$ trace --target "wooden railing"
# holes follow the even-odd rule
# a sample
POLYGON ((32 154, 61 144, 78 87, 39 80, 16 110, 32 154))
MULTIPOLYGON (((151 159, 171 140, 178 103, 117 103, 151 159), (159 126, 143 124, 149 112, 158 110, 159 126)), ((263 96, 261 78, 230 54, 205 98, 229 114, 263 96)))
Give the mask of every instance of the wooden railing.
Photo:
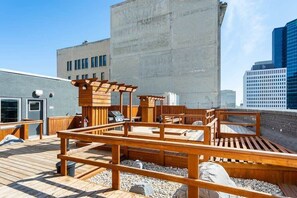
POLYGON ((2 140, 5 136, 10 134, 22 139, 26 140, 29 136, 29 125, 34 124, 39 124, 39 138, 42 139, 43 131, 43 121, 41 120, 31 120, 27 119, 24 121, 16 122, 0 123, 0 140, 2 140))
POLYGON ((185 124, 187 118, 195 118, 196 121, 197 119, 203 122, 203 125, 206 125, 211 122, 215 119, 215 110, 213 109, 208 109, 210 110, 205 110, 205 113, 203 114, 187 114, 183 113, 177 114, 162 114, 162 117, 163 123, 174 123, 185 124))
MULTIPOLYGON (((180 129, 198 131, 203 131, 203 142, 200 142, 207 145, 211 145, 211 135, 212 125, 201 126, 189 125, 178 124, 150 123, 132 122, 128 122, 124 124, 124 137, 134 137, 147 139, 151 139, 166 140, 166 129, 180 129), (136 135, 138 136, 133 135, 129 135, 129 128, 131 128, 132 127, 153 127, 158 128, 159 132, 159 137, 155 138, 150 138, 150 137, 146 135, 142 137, 141 135, 136 135)), ((192 141, 195 142, 199 143, 199 141, 192 141)), ((216 122, 211 123, 214 125, 215 123, 216 122)), ((169 138, 172 140, 175 138, 169 138)), ((176 138, 178 137, 177 135, 176 138)))
MULTIPOLYGON (((240 112, 222 111, 217 111, 218 125, 218 137, 221 137, 225 135, 227 133, 222 132, 221 129, 221 124, 232 125, 237 125, 245 127, 255 127, 256 131, 255 130, 255 134, 248 134, 248 136, 260 136, 260 113, 256 112, 240 112), (242 117, 246 116, 253 117, 254 123, 248 122, 245 123, 241 122, 233 122, 227 121, 229 116, 238 116, 242 117)), ((245 134, 240 134, 240 136, 245 136, 245 134)), ((228 134, 229 136, 231 135, 229 134, 228 134)), ((237 134, 232 134, 235 135, 237 134)))
MULTIPOLYGON (((144 176, 181 183, 187 185, 189 197, 199 197, 199 188, 203 188, 227 193, 247 197, 275 197, 275 195, 245 189, 237 187, 232 187, 208 182, 199 179, 199 171, 198 167, 199 163, 199 156, 204 155, 241 160, 254 161, 252 162, 281 166, 295 168, 297 167, 297 155, 276 153, 251 150, 247 150, 243 149, 239 150, 231 148, 222 148, 206 145, 193 144, 172 142, 156 140, 149 140, 124 137, 119 137, 100 135, 86 134, 87 130, 89 132, 93 130, 106 129, 104 127, 89 127, 80 132, 76 130, 71 130, 58 132, 58 137, 61 138, 61 151, 58 157, 61 161, 61 175, 67 175, 67 160, 90 165, 107 168, 112 170, 112 189, 120 189, 120 171, 127 172, 144 176), (145 148, 170 151, 187 154, 188 162, 188 177, 179 176, 170 174, 124 166, 120 164, 120 147, 126 147, 145 148), (73 156, 74 154, 85 151, 93 147, 89 145, 86 150, 81 148, 67 151, 67 139, 72 139, 82 141, 92 142, 95 146, 99 143, 108 144, 112 146, 112 163, 105 163, 89 159, 73 156)), ((110 125, 106 127, 111 127, 110 125)))

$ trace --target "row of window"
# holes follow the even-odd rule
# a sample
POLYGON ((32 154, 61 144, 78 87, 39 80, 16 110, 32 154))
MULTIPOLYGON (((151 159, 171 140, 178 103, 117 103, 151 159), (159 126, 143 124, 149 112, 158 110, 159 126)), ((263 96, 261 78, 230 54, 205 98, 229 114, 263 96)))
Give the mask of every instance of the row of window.
POLYGON ((259 107, 270 108, 268 107, 273 108, 279 107, 280 108, 281 107, 286 108, 286 105, 247 105, 247 107, 256 108, 254 107, 259 107))
POLYGON ((280 96, 286 96, 286 94, 284 93, 280 93, 282 94, 247 94, 247 97, 262 97, 275 96, 273 97, 280 96))
MULTIPOLYGON (((89 78, 88 74, 83 74, 82 76, 81 74, 81 79, 79 75, 76 75, 76 79, 75 77, 76 80, 83 79, 88 79, 89 78)), ((100 78, 101 80, 105 80, 105 72, 101 72, 100 74, 100 78)), ((95 73, 93 73, 92 76, 92 78, 97 78, 97 74, 95 73)), ((71 76, 68 76, 68 79, 71 80, 71 76)))
MULTIPOLYGON (((91 57, 91 66, 92 68, 97 67, 106 66, 107 64, 106 55, 101 55, 103 56, 99 56, 91 57)), ((80 59, 74 60, 74 70, 87 69, 88 69, 89 65, 89 63, 88 58, 82 58, 84 59, 80 59)), ((67 71, 72 71, 72 61, 67 61, 67 71)))
POLYGON ((283 82, 263 82, 259 83, 248 83, 247 86, 264 86, 279 85, 284 85, 287 83, 283 82))
POLYGON ((285 78, 285 75, 267 75, 265 76, 249 76, 247 77, 248 81, 250 79, 263 79, 266 78, 264 79, 268 78, 272 79, 277 78, 285 78))
POLYGON ((91 58, 91 65, 92 69, 93 67, 97 67, 105 66, 107 65, 106 56, 107 55, 101 55, 103 56, 99 56, 99 63, 98 60, 98 56, 92 57, 91 58))
POLYGON ((283 86, 272 86, 270 87, 247 87, 247 90, 264 90, 262 89, 267 90, 265 89, 269 90, 284 89, 287 87, 283 86))
MULTIPOLYGON (((249 98, 248 96, 247 101, 263 101, 278 100, 285 100, 285 97, 275 97, 277 98, 269 97, 261 97, 249 98)), ((281 102, 283 101, 273 101, 273 103, 276 103, 281 102)))
POLYGON ((258 75, 269 74, 284 73, 285 73, 285 69, 271 69, 273 70, 268 70, 252 71, 248 71, 247 74, 250 75, 258 75))
POLYGON ((247 83, 252 83, 267 82, 273 82, 284 81, 285 83, 286 79, 284 78, 280 78, 276 79, 271 79, 257 80, 247 80, 247 83))
POLYGON ((285 93, 287 91, 285 90, 258 90, 254 91, 255 90, 251 91, 247 91, 247 93, 281 93, 281 92, 285 93))
POLYGON ((247 101, 247 104, 284 104, 287 102, 285 101, 247 101))

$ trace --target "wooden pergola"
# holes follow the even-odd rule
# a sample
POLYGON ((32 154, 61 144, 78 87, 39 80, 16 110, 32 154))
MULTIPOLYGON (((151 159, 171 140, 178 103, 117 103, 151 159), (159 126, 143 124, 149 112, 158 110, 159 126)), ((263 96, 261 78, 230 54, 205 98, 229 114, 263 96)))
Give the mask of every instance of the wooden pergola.
POLYGON ((132 121, 132 93, 136 91, 137 86, 127 85, 123 83, 111 82, 107 80, 99 80, 96 78, 90 78, 92 79, 72 80, 71 84, 79 88, 79 104, 82 108, 82 123, 84 118, 88 118, 88 126, 94 126, 99 125, 108 124, 108 109, 111 105, 111 92, 120 92, 120 104, 121 114, 123 111, 123 93, 129 93, 130 101, 129 99, 130 113, 130 121, 132 121))
POLYGON ((136 96, 140 99, 140 105, 142 113, 142 122, 156 122, 157 120, 157 113, 156 102, 159 101, 160 101, 161 115, 162 115, 163 100, 166 98, 163 96, 145 95, 138 95, 140 96, 136 96))

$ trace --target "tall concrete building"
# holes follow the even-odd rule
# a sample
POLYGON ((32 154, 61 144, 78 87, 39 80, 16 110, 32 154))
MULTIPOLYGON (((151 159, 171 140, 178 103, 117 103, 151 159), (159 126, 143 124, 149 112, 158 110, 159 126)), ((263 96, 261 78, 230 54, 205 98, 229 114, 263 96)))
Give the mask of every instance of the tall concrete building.
POLYGON ((286 68, 275 68, 271 67, 272 65, 272 61, 262 61, 255 63, 250 71, 246 71, 243 78, 244 89, 243 106, 246 108, 274 109, 287 109, 287 90, 286 81, 287 77, 286 72, 286 68))
POLYGON ((139 86, 136 96, 138 94, 153 94, 162 95, 166 92, 171 92, 177 94, 180 100, 180 104, 185 104, 189 107, 207 108, 220 106, 220 89, 221 71, 220 56, 221 46, 220 32, 227 4, 222 3, 218 0, 185 0, 181 1, 173 0, 127 0, 111 7, 111 55, 112 59, 111 72, 111 80, 139 86))
POLYGON ((85 41, 80 45, 65 48, 57 50, 57 76, 61 78, 69 79, 74 80, 92 78, 98 78, 104 80, 110 79, 110 39, 100 40, 101 41, 89 42, 85 41))
POLYGON ((222 90, 221 93, 221 106, 219 107, 224 108, 235 108, 236 106, 236 92, 232 90, 222 90))

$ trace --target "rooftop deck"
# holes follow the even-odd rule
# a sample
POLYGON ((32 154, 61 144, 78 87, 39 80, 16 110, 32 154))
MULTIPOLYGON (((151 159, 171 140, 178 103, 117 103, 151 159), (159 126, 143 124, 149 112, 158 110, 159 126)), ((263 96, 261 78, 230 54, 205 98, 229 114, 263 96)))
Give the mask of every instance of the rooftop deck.
MULTIPOLYGON (((282 146, 275 143, 261 136, 259 129, 259 115, 256 114, 256 123, 248 122, 239 123, 222 120, 211 116, 203 121, 204 125, 189 125, 184 123, 186 115, 183 115, 182 123, 177 124, 163 123, 148 123, 126 122, 94 126, 57 132, 60 139, 54 137, 38 141, 27 141, 22 144, 0 147, 0 191, 7 195, 52 197, 67 196, 78 196, 123 197, 132 197, 137 196, 120 191, 120 171, 132 173, 182 183, 190 186, 189 192, 197 192, 198 188, 207 188, 238 195, 261 196, 265 197, 270 195, 242 189, 226 189, 214 184, 210 185, 199 179, 197 167, 200 161, 210 161, 222 164, 231 177, 257 179, 276 184, 281 183, 286 187, 296 183, 297 172, 296 167, 296 154, 282 146), (134 160, 138 159, 155 163, 161 165, 169 166, 186 167, 189 171, 189 178, 182 178, 157 172, 144 171, 134 168, 126 167, 120 164, 121 156, 134 160), (104 169, 105 168, 112 169, 112 188, 99 186, 81 180, 104 169), (55 166, 59 158, 62 162, 61 169, 62 175, 67 175, 66 163, 68 160, 77 162, 76 169, 76 178, 72 178, 55 174, 55 166), (67 150, 67 140, 70 140, 70 151, 67 150), (104 150, 97 150, 98 146, 104 150), (76 146, 83 146, 77 149, 76 146)), ((231 113, 236 115, 239 113, 231 113)))

